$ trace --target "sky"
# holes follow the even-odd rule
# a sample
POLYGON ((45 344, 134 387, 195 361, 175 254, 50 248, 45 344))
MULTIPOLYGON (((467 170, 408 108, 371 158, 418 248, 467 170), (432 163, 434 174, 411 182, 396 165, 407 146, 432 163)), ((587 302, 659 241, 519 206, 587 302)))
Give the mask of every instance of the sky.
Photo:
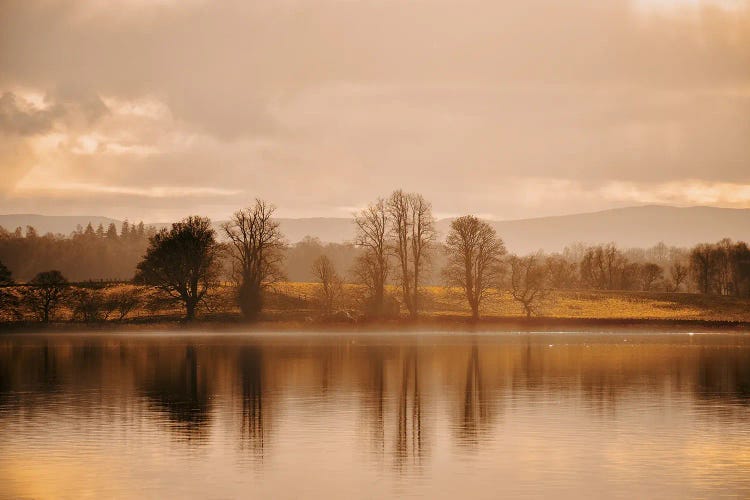
POLYGON ((439 217, 472 213, 501 220, 647 204, 750 207, 750 0, 275 0, 271 1, 147 0, 0 0, 0 213, 99 215, 157 222, 199 213, 220 220, 259 196, 276 204, 280 217, 349 216, 370 201, 399 188, 423 193, 439 217))

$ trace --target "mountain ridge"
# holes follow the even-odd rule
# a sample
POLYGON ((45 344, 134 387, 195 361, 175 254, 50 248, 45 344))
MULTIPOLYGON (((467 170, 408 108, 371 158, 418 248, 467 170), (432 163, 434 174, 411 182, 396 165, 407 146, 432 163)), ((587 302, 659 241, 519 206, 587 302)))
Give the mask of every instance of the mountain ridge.
MULTIPOLYGON (((750 209, 702 206, 678 207, 663 205, 644 205, 580 213, 505 220, 488 220, 505 242, 510 251, 524 253, 538 250, 559 251, 569 244, 580 242, 592 244, 614 242, 623 247, 647 247, 662 241, 669 245, 689 246, 706 241, 716 241, 725 237, 737 240, 750 240, 750 209)), ((277 218, 289 242, 294 243, 307 236, 318 237, 321 241, 339 243, 352 240, 354 233, 354 225, 351 218, 337 217, 309 217, 305 218, 277 218)), ((120 228, 121 220, 100 216, 80 216, 25 214, 1 214, 0 225, 11 232, 17 227, 34 226, 40 234, 51 233, 70 234, 78 225, 85 226, 90 221, 93 225, 114 223, 120 228)), ((454 218, 442 218, 435 223, 442 239, 454 218)), ((148 223, 155 227, 164 227, 168 223, 148 223)), ((215 221, 217 227, 223 221, 215 221)))

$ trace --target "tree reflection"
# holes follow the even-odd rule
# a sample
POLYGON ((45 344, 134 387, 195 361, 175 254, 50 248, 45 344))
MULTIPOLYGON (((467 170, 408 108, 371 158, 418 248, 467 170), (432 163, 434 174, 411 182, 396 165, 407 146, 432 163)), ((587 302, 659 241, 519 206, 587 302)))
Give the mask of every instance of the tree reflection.
POLYGON ((719 349, 702 347, 699 352, 698 371, 696 389, 696 393, 699 398, 709 400, 723 399, 729 396, 737 399, 744 404, 750 404, 750 352, 746 349, 719 349))
POLYGON ((365 372, 364 381, 364 395, 363 402, 365 418, 365 427, 371 429, 372 446, 382 455, 385 451, 385 440, 386 382, 385 353, 381 347, 366 348, 362 365, 365 372))
POLYGON ((349 403, 355 401, 361 419, 358 423, 375 458, 404 473, 424 465, 441 401, 453 401, 453 441, 467 447, 478 447, 490 437, 503 393, 512 396, 509 411, 525 411, 553 401, 568 402, 600 419, 629 404, 652 398, 654 404, 669 404, 667 398, 712 410, 697 415, 734 419, 750 405, 750 341, 743 337, 697 336, 689 342, 673 337, 640 339, 636 344, 615 337, 578 340, 571 338, 556 346, 546 337, 523 336, 501 342, 462 338, 444 343, 392 342, 363 338, 353 342, 348 337, 317 344, 313 341, 280 344, 258 339, 238 339, 224 343, 206 338, 199 343, 170 339, 127 337, 42 336, 0 338, 0 423, 9 418, 32 418, 65 410, 66 419, 120 418, 165 423, 170 435, 188 443, 205 443, 213 417, 230 424, 216 426, 256 458, 262 460, 270 453, 269 431, 285 429, 272 409, 282 399, 286 408, 304 413, 326 425, 347 425, 351 415, 349 403), (319 404, 324 413, 294 405, 319 404), (324 421, 341 417, 341 422, 324 421))
POLYGON ((402 469, 408 464, 420 465, 424 454, 424 439, 422 425, 422 397, 420 389, 418 354, 417 347, 410 347, 403 358, 398 401, 396 443, 394 449, 394 464, 397 469, 402 469))
POLYGON ((198 361, 197 349, 191 344, 185 347, 180 356, 180 349, 169 349, 165 352, 157 352, 155 358, 150 363, 152 371, 142 384, 144 393, 157 410, 165 414, 174 425, 172 428, 179 434, 189 439, 200 438, 205 431, 209 420, 210 403, 206 380, 198 361))
POLYGON ((258 346, 248 346, 241 349, 238 360, 238 368, 242 394, 242 409, 241 442, 248 445, 256 458, 263 460, 266 435, 266 427, 263 402, 264 398, 263 391, 263 352, 258 346))
POLYGON ((488 430, 491 419, 489 395, 483 381, 478 346, 475 341, 472 346, 468 360, 463 395, 463 405, 459 429, 459 442, 463 444, 476 445, 481 441, 482 434, 488 430))

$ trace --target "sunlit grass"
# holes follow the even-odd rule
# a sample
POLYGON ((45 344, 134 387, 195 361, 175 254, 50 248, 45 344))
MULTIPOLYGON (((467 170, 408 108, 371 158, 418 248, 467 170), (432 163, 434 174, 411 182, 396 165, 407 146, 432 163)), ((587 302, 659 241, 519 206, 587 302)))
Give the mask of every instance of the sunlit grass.
MULTIPOLYGON (((750 321, 750 300, 709 295, 655 292, 553 291, 540 307, 538 315, 551 318, 612 319, 652 319, 750 321)), ((467 303, 460 290, 437 286, 428 286, 423 289, 422 304, 424 314, 437 316, 444 315, 469 315, 467 303)), ((499 291, 489 294, 482 309, 482 315, 492 317, 523 317, 524 313, 519 303, 514 301, 509 291, 499 291)), ((279 294, 291 296, 302 302, 314 300, 319 285, 315 283, 281 283, 275 289, 279 294)), ((344 292, 350 296, 362 291, 354 285, 347 285, 344 292)), ((391 286, 388 291, 398 298, 398 287, 391 286)), ((350 299, 347 305, 352 307, 357 305, 350 299)))
MULTIPOLYGON (((595 291, 553 291, 538 307, 535 316, 550 318, 576 319, 669 320, 740 321, 750 322, 750 299, 684 293, 595 291)), ((320 317, 319 297, 320 283, 281 282, 268 289, 264 305, 264 312, 269 319, 295 321, 320 317)), ((106 295, 127 290, 135 292, 139 298, 139 304, 127 314, 126 321, 144 322, 180 319, 184 313, 180 303, 161 300, 160 295, 155 289, 124 284, 107 287, 101 291, 106 295)), ((465 297, 459 289, 428 285, 422 289, 420 301, 420 315, 424 317, 469 317, 470 313, 465 297)), ((234 287, 227 283, 216 289, 200 310, 200 316, 207 319, 224 320, 239 319, 240 313, 236 304, 234 287)), ((525 316, 520 304, 513 299, 509 291, 500 290, 489 293, 481 309, 481 315, 486 318, 520 318, 525 316)), ((346 284, 337 308, 349 311, 356 316, 362 308, 364 289, 358 285, 346 284)), ((74 318, 71 304, 64 304, 55 312, 56 321, 68 321, 74 318)), ((386 292, 398 302, 400 290, 395 286, 389 286, 386 292)), ((112 321, 117 319, 117 313, 111 313, 107 319, 112 321)), ((407 311, 403 306, 400 313, 406 317, 407 311)), ((24 320, 34 319, 27 314, 24 320)))

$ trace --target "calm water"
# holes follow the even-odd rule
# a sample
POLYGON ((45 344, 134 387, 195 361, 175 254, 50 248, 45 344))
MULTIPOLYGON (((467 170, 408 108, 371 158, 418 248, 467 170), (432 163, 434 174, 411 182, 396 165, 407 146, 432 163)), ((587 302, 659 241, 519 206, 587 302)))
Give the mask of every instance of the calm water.
POLYGON ((613 333, 596 335, 566 334, 436 335, 202 335, 33 335, 0 337, 0 498, 120 498, 239 498, 381 497, 396 496, 495 498, 501 495, 521 497, 750 497, 750 335, 658 335, 613 333))

